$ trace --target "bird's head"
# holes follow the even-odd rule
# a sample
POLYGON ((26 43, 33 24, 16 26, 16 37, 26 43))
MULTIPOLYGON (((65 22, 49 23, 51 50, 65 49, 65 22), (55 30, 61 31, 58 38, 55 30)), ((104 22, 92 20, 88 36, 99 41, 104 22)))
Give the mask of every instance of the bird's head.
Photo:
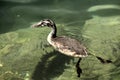
POLYGON ((52 20, 48 19, 43 19, 45 20, 42 20, 39 22, 31 26, 34 28, 37 27, 41 27, 46 26, 51 27, 55 26, 55 24, 52 20))

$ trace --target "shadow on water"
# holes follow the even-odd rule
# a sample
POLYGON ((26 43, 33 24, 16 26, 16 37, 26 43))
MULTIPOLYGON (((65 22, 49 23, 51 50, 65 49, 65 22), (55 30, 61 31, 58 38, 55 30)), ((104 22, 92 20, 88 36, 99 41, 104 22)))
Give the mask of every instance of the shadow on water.
POLYGON ((119 0, 110 0, 112 1, 106 0, 84 0, 86 1, 82 0, 81 1, 79 0, 72 1, 64 0, 30 0, 29 2, 25 2, 25 0, 19 1, 12 0, 14 1, 6 0, 7 1, 2 0, 1 2, 0 0, 0 13, 1 17, 0 24, 0 33, 4 33, 10 31, 25 28, 30 26, 28 24, 33 22, 37 20, 39 20, 45 18, 50 18, 54 20, 56 22, 64 23, 70 25, 74 26, 74 25, 83 27, 83 24, 84 26, 86 20, 91 19, 93 14, 100 16, 110 16, 119 15, 120 11, 119 9, 107 9, 90 12, 87 11, 89 8, 98 5, 105 5, 109 4, 116 5, 120 5, 119 0), (20 14, 23 14, 22 18, 20 19, 15 15, 19 13, 20 11, 20 14), (33 6, 34 6, 38 7, 38 10, 34 11, 31 12, 33 6), (11 9, 19 6, 22 8, 16 8, 19 10, 15 11, 11 11, 11 9), (44 6, 49 7, 44 9, 42 11, 40 10, 39 9, 41 6, 44 6), (22 6, 26 6, 31 7, 30 11, 29 12, 28 8, 23 7, 22 6), (24 25, 26 26, 22 27, 20 27, 24 25), (74 5, 73 3, 74 1, 74 5), (28 22, 25 22, 26 21, 28 22), (15 24, 16 23, 18 24, 15 24), (14 29, 11 29, 12 28, 14 29))
POLYGON ((64 72, 64 69, 68 68, 64 65, 67 63, 68 65, 69 63, 72 58, 71 58, 67 56, 63 55, 60 53, 56 51, 54 51, 50 53, 45 53, 47 54, 43 56, 40 61, 36 67, 34 72, 32 76, 32 79, 35 80, 52 80, 50 79, 56 77, 60 75, 64 72))

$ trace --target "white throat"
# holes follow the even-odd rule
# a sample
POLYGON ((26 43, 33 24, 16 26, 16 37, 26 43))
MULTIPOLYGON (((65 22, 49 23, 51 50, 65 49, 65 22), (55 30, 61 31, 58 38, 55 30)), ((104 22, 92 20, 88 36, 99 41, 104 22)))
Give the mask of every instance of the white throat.
POLYGON ((52 41, 53 29, 49 34, 47 38, 47 41, 50 42, 48 43, 52 45, 52 41))

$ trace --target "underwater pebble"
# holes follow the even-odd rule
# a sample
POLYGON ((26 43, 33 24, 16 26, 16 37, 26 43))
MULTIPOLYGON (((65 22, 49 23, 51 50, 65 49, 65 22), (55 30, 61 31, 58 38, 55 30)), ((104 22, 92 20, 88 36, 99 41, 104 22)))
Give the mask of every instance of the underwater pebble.
POLYGON ((3 64, 0 64, 0 67, 3 67, 3 64))

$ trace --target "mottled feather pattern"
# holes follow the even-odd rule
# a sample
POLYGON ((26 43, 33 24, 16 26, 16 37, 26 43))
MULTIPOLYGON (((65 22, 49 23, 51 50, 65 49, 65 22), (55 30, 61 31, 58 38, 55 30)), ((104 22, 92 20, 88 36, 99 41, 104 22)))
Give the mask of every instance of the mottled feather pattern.
POLYGON ((74 39, 68 38, 70 37, 62 36, 60 37, 52 38, 53 44, 52 45, 61 52, 64 53, 68 54, 69 56, 82 57, 86 57, 87 56, 87 52, 85 47, 81 44, 80 43, 80 42, 74 39))

